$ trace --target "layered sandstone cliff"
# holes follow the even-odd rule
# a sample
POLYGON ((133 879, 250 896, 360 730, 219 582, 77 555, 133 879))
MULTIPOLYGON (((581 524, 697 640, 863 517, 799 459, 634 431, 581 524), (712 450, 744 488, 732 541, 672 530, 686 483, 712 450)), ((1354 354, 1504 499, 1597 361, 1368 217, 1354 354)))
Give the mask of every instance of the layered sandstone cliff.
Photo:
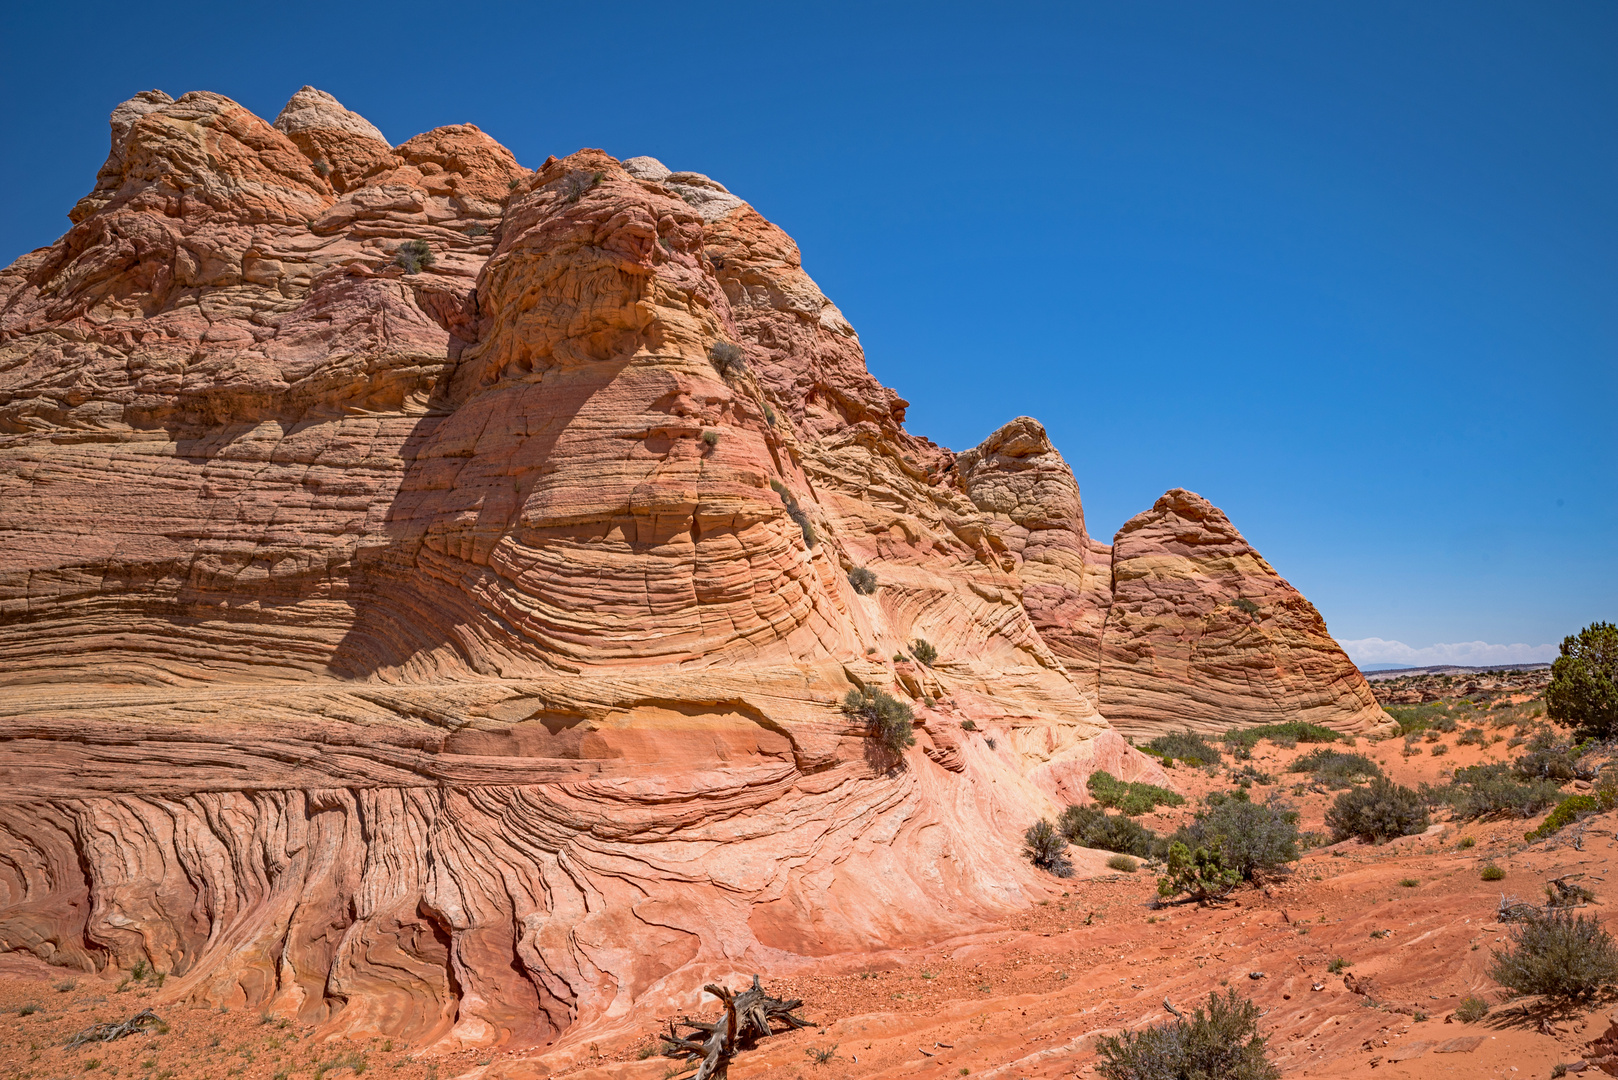
POLYGON ((960 457, 903 430, 905 402, 868 374, 856 332, 806 274, 793 241, 711 178, 587 149, 530 171, 472 124, 440 128, 396 146, 329 96, 305 87, 272 126, 220 95, 142 93, 113 112, 111 154, 62 239, 0 272, 0 945, 80 968, 153 964, 174 996, 293 1012, 336 1029, 454 1045, 577 1041, 661 1007, 695 1007, 701 983, 774 960, 947 935, 1026 902, 1042 885, 1017 852, 1025 824, 1077 798, 1092 768, 1167 781, 1102 718, 1134 731, 1296 716, 1355 730, 1376 722, 1375 703, 1312 609, 1200 498, 1173 491, 1106 546, 1087 535, 1074 477, 1037 423, 1022 417, 960 457), (891 769, 838 704, 851 686, 881 686, 915 703, 919 745, 891 769), (908 658, 917 637, 940 651, 931 667, 908 658), (874 593, 849 583, 859 568, 876 574, 874 593))

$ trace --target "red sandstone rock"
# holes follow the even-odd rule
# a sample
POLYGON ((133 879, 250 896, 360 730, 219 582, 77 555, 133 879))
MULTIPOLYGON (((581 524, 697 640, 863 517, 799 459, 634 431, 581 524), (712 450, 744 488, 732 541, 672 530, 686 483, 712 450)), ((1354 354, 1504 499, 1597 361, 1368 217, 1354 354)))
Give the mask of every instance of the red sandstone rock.
MULTIPOLYGON (((898 944, 957 932, 1024 905, 1042 883, 1018 852, 1027 822, 1078 798, 1092 769, 1169 782, 1101 719, 1117 671, 1120 717, 1135 728, 1182 720, 1182 699, 1250 704, 1220 666, 1159 663, 1184 636, 1179 624, 1141 623, 1159 585, 1214 566, 1154 525, 1126 527, 1115 556, 1087 536, 1073 478, 1035 422, 1019 419, 961 458, 903 430, 905 403, 868 374, 854 330, 805 273, 793 241, 710 178, 586 149, 531 173, 471 124, 438 129, 391 148, 364 119, 306 87, 270 126, 220 95, 145 93, 114 111, 111 155, 63 238, 0 272, 0 943, 73 968, 155 965, 170 996, 290 1012, 339 1032, 380 1032, 441 1046, 585 1040, 694 998, 702 982, 748 974, 760 959, 898 944), (916 702, 919 744, 894 773, 868 763, 864 734, 837 706, 854 685, 877 685, 916 702), (940 650, 933 667, 888 659, 921 636, 940 650), (412 274, 398 256, 406 241, 425 241, 434 263, 412 274), (1189 569, 1136 574, 1161 547, 1189 569), (847 574, 872 569, 875 593, 856 593, 847 574)), ((1222 524, 1216 591, 1171 590, 1186 619, 1229 591, 1285 610, 1284 633, 1241 631, 1229 647, 1248 668, 1263 655, 1293 696, 1262 690, 1259 708, 1354 727, 1356 685, 1310 609, 1222 524)))
POLYGON ((1222 731, 1231 727, 1296 720, 1352 731, 1368 731, 1388 723, 1362 675, 1332 638, 1318 612, 1245 541, 1223 513, 1195 493, 1176 488, 1159 499, 1152 509, 1124 524, 1112 549, 1113 596, 1104 630, 1101 667, 1101 709, 1113 724, 1126 732, 1147 733, 1173 723, 1204 731, 1222 731))

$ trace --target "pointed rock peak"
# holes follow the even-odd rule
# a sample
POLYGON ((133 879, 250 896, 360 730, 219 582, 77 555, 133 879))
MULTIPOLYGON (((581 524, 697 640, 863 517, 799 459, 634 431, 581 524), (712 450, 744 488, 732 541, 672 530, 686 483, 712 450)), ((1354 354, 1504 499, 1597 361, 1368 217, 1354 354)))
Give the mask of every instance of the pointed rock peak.
POLYGON ((1012 458, 1023 458, 1050 453, 1055 449, 1041 423, 1033 418, 1021 415, 999 428, 980 444, 977 451, 984 456, 997 455, 1012 458))
POLYGON ((391 145, 381 131, 363 117, 347 109, 333 95, 309 86, 305 86, 291 97, 278 116, 274 124, 277 129, 289 135, 299 132, 317 129, 339 131, 375 140, 386 145, 391 145))
POLYGON ((121 103, 113 109, 109 119, 111 127, 111 158, 121 160, 130 132, 135 124, 141 117, 174 103, 174 99, 161 90, 154 89, 141 92, 121 103))
POLYGON ((1119 529, 1118 538, 1146 530, 1147 535, 1172 534, 1176 541, 1193 544, 1237 544, 1248 548, 1248 543, 1222 510, 1195 492, 1177 488, 1167 492, 1156 501, 1151 509, 1130 519, 1119 529))
POLYGON ((706 222, 716 221, 748 203, 733 194, 722 184, 701 173, 689 172, 673 172, 657 159, 647 156, 637 156, 621 162, 624 170, 637 179, 661 183, 674 192, 700 213, 706 222))
POLYGON ((623 161, 622 165, 626 172, 637 179, 660 182, 671 176, 671 171, 658 160, 649 156, 637 156, 623 161))

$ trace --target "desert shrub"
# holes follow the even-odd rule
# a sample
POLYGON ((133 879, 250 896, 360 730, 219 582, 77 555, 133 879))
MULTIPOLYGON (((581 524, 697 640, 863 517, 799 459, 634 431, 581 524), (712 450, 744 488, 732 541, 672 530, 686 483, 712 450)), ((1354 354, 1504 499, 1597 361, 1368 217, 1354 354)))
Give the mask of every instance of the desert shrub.
POLYGON ((1552 666, 1552 679, 1545 692, 1546 712, 1551 719, 1574 727, 1578 736, 1606 739, 1618 734, 1618 626, 1603 622, 1596 622, 1564 640, 1560 647, 1560 655, 1552 666))
POLYGON ((911 645, 911 655, 921 663, 930 667, 938 659, 938 653, 935 647, 924 639, 918 638, 911 645))
POLYGON ((916 742, 913 732, 913 712, 910 706, 880 689, 868 687, 863 689, 853 689, 848 692, 842 707, 845 713, 863 718, 867 724, 871 735, 890 752, 897 754, 916 742))
POLYGON ((855 567, 848 572, 847 579, 858 595, 872 595, 877 590, 877 577, 870 569, 862 567, 855 567))
POLYGON ((1420 880, 1415 878, 1403 878, 1398 883, 1400 887, 1409 888, 1417 888, 1420 884, 1420 880))
POLYGON ((720 440, 720 433, 715 430, 707 430, 701 436, 702 442, 710 448, 716 447, 720 440))
POLYGON ((771 405, 765 404, 763 410, 766 423, 771 426, 774 426, 776 422, 776 415, 771 405))
POLYGON ((1395 705, 1385 706, 1384 710, 1398 725, 1398 735, 1408 736, 1425 730, 1435 718, 1446 715, 1445 706, 1435 703, 1414 705, 1395 705))
POLYGON ((1236 873, 1239 879, 1251 880, 1262 871, 1273 870, 1298 859, 1300 836, 1298 828, 1299 814, 1279 802, 1261 804, 1252 802, 1243 791, 1228 795, 1215 794, 1192 822, 1169 837, 1166 844, 1180 843, 1192 850, 1203 848, 1218 852, 1220 864, 1236 873))
POLYGON ((1524 779, 1540 778, 1564 782, 1580 777, 1582 772, 1577 763, 1583 749, 1568 740, 1558 738, 1553 731, 1542 729, 1534 734, 1526 744, 1525 752, 1513 762, 1512 769, 1517 776, 1524 779))
POLYGON ((738 374, 746 370, 742 348, 733 343, 724 341, 717 341, 709 348, 709 358, 712 365, 721 375, 729 375, 738 374))
POLYGON ((577 203, 582 196, 595 187, 604 179, 604 172, 571 172, 562 180, 559 189, 567 203, 577 203))
POLYGON ((1457 844, 1459 850, 1466 850, 1476 845, 1476 839, 1472 836, 1463 836, 1457 844))
POLYGON ((1600 811, 1599 801, 1591 795, 1574 795, 1562 800, 1537 828, 1526 833, 1524 838, 1531 842, 1547 838, 1582 816, 1600 811))
POLYGON ((395 262, 408 274, 415 274, 436 264, 436 258, 426 240, 413 238, 402 243, 394 250, 395 262))
POLYGON ((1476 1023, 1489 1015, 1490 1007, 1486 1001, 1479 997, 1472 995, 1463 999, 1454 1012, 1455 1019, 1463 1023, 1476 1023))
POLYGON ((1233 770, 1229 774, 1230 779, 1244 787, 1254 784, 1269 785, 1275 782, 1275 777, 1260 770, 1249 764, 1245 764, 1242 768, 1233 770))
POLYGON ((1222 753, 1200 736, 1187 729, 1177 733, 1171 733, 1154 738, 1146 744, 1146 748, 1167 759, 1176 759, 1201 765, 1216 764, 1222 760, 1222 753))
POLYGON ((970 732, 978 730, 975 721, 970 719, 962 720, 960 725, 962 730, 970 732))
POLYGON ((771 487, 781 499, 788 515, 800 528, 806 547, 813 548, 818 540, 808 517, 789 490, 779 481, 772 478, 770 482, 771 487))
POLYGON ((1328 748, 1321 748, 1298 758, 1289 766, 1289 771, 1311 773, 1315 781, 1333 788, 1345 788, 1358 781, 1368 780, 1384 774, 1377 763, 1364 755, 1349 753, 1328 748))
POLYGON ((1502 985, 1520 994, 1534 994, 1574 1001, 1588 999, 1604 987, 1618 983, 1618 951, 1610 935, 1595 920, 1562 912, 1537 915, 1515 924, 1505 948, 1494 950, 1490 976, 1502 985))
POLYGON ((1337 741, 1342 738, 1341 734, 1322 726, 1296 721, 1231 730, 1225 733, 1222 739, 1237 751, 1239 757, 1245 757, 1262 738, 1290 748, 1300 742, 1309 743, 1327 743, 1337 741))
POLYGON ((1448 754, 1448 746, 1444 744, 1440 743, 1433 748, 1430 752, 1432 756, 1442 756, 1448 754))
POLYGON ((1546 908, 1562 908, 1580 906, 1597 901, 1595 894, 1590 890, 1566 878, 1557 878, 1544 886, 1547 899, 1546 908))
POLYGON ((1167 873, 1158 879, 1157 888, 1159 895, 1165 898, 1185 894, 1199 901, 1214 899, 1232 891, 1242 880, 1241 873, 1225 864, 1217 847, 1192 846, 1178 839, 1168 843, 1166 855, 1167 873))
POLYGON ((1229 602, 1231 607, 1235 608, 1250 616, 1254 615, 1260 610, 1260 606, 1256 602, 1244 597, 1240 597, 1229 602))
POLYGON ((1327 966, 1328 973, 1333 974, 1339 974, 1352 964, 1344 958, 1339 956, 1333 959, 1327 966))
POLYGON ((1064 810, 1057 823, 1064 836, 1075 845, 1145 858, 1150 855, 1157 837, 1154 832, 1124 814, 1109 814, 1097 807, 1070 805, 1064 810))
POLYGON ((1469 820, 1496 814, 1509 814, 1528 817, 1555 803, 1560 796, 1559 787, 1554 782, 1539 779, 1524 781, 1514 776, 1510 766, 1503 764, 1484 764, 1457 769, 1450 785, 1435 790, 1436 797, 1453 808, 1457 820, 1469 820))
POLYGON ((1097 1073, 1107 1080, 1278 1080, 1281 1072, 1268 1058, 1266 1039, 1258 1034, 1259 1008, 1230 988, 1224 996, 1210 992, 1206 1006, 1161 1025, 1099 1039, 1097 1073))
POLYGON ((1505 871, 1496 865, 1492 864, 1488 864, 1481 868, 1479 872, 1480 879, 1486 881, 1495 881, 1502 880, 1505 876, 1505 871))
POLYGON ((1423 798, 1417 791, 1393 783, 1385 777, 1378 777, 1365 787, 1354 788, 1339 795, 1326 814, 1325 821, 1336 842, 1353 836, 1374 843, 1404 835, 1410 835, 1424 831, 1429 823, 1428 809, 1423 798))
POLYGON ((1135 873, 1139 867, 1137 861, 1129 855, 1121 854, 1115 854, 1108 859, 1106 865, 1112 869, 1127 873, 1135 873))
POLYGON ((1481 747, 1487 745, 1488 739, 1482 728, 1473 727, 1463 732, 1457 741, 1458 745, 1475 745, 1481 747))
POLYGON ((1181 795, 1162 787, 1141 782, 1123 782, 1104 770, 1093 771, 1087 781, 1087 790, 1099 805, 1110 808, 1118 809, 1123 813, 1132 816, 1150 812, 1160 805, 1177 806, 1183 805, 1185 800, 1181 795))
POLYGON ((1073 873, 1071 863, 1066 856, 1067 840, 1048 820, 1041 819, 1026 830, 1024 838, 1025 851, 1035 866, 1059 877, 1070 877, 1073 873))

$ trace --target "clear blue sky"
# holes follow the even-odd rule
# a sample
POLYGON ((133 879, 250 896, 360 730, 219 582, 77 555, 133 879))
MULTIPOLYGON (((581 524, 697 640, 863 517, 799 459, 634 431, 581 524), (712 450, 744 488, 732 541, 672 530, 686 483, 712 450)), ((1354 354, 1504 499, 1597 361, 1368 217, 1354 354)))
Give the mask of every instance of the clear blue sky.
POLYGON ((1606 0, 1523 3, 1355 3, 982 5, 221 4, 163 13, 132 5, 9 5, 0 19, 3 88, 0 262, 56 239, 106 154, 108 110, 140 89, 220 91, 268 118, 305 82, 329 91, 398 141, 439 124, 474 121, 532 166, 585 145, 710 173, 799 240, 807 268, 859 329, 873 371, 912 402, 909 429, 960 450, 1019 413, 1041 418, 1079 477, 1092 530, 1105 538, 1171 486, 1194 488, 1224 508, 1271 562, 1321 608, 1338 639, 1547 644, 1618 607, 1618 5, 1606 0))

